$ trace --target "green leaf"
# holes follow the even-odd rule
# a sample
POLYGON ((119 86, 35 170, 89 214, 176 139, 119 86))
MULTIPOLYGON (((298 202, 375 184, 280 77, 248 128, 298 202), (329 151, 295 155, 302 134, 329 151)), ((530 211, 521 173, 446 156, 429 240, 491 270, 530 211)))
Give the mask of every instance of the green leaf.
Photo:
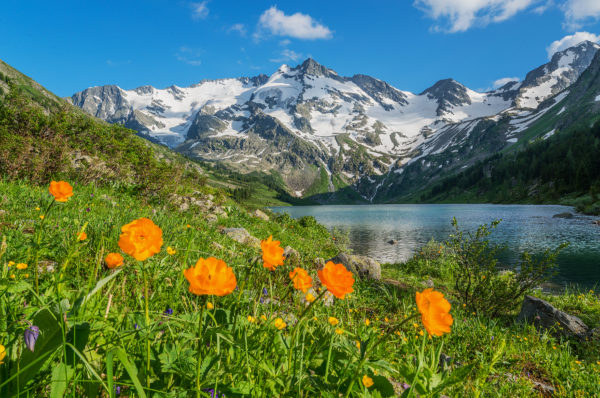
POLYGON ((122 272, 122 267, 116 271, 112 273, 108 276, 98 281, 96 285, 87 295, 83 294, 77 298, 73 306, 69 315, 71 317, 77 316, 79 309, 88 301, 109 282, 122 272))
POLYGON ((62 398, 66 390, 69 380, 72 378, 74 371, 72 367, 62 362, 57 366, 53 369, 52 374, 51 387, 50 398, 62 398))
POLYGON ((136 391, 140 398, 145 398, 146 396, 145 392, 138 378, 138 373, 137 369, 128 359, 126 352, 121 348, 116 348, 114 351, 117 357, 123 365, 135 387, 136 391))

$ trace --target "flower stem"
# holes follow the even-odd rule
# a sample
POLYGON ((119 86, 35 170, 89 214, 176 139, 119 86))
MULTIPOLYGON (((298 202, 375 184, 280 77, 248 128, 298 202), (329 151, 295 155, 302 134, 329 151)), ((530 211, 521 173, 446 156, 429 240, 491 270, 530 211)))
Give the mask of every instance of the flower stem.
POLYGON ((325 372, 325 383, 327 383, 328 379, 329 370, 331 358, 333 341, 335 334, 333 331, 330 340, 328 354, 325 372))
POLYGON ((201 353, 202 345, 202 339, 203 319, 204 309, 206 306, 206 298, 204 295, 200 301, 200 316, 198 321, 197 338, 197 356, 196 379, 196 397, 199 398, 201 397, 201 385, 200 381, 201 367, 202 357, 201 353))
POLYGON ((147 358, 146 365, 146 386, 149 390, 150 386, 150 347, 149 330, 150 326, 149 307, 148 286, 147 275, 146 270, 143 264, 144 263, 140 263, 140 267, 142 271, 144 287, 145 314, 146 336, 146 354, 147 358))

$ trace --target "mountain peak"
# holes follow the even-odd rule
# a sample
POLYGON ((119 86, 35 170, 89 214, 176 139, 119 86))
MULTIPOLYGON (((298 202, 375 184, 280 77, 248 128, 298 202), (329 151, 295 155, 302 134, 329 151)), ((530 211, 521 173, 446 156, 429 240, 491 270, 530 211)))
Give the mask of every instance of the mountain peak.
POLYGON ((320 64, 312 58, 307 58, 303 63, 292 69, 294 70, 298 70, 306 75, 319 76, 326 76, 328 77, 337 76, 336 72, 320 64))

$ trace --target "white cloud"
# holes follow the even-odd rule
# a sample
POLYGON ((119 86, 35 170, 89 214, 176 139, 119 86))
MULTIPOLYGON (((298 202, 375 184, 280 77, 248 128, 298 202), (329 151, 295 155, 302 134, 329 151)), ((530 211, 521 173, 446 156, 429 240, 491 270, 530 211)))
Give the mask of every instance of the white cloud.
POLYGON ((185 46, 181 46, 176 54, 176 59, 187 64, 194 66, 198 66, 202 63, 200 58, 201 50, 195 49, 185 46))
POLYGON ((288 49, 283 49, 280 54, 280 57, 274 59, 270 59, 271 62, 277 63, 289 61, 296 61, 302 58, 303 57, 303 53, 298 53, 292 50, 288 49))
POLYGON ((517 82, 521 80, 517 77, 504 77, 506 78, 501 78, 497 80, 495 80, 492 84, 493 89, 497 89, 501 87, 510 82, 517 81, 517 82))
POLYGON ((575 30, 581 28, 585 23, 600 20, 600 0, 566 0, 562 7, 561 7, 565 14, 565 22, 564 26, 569 30, 575 30))
POLYGON ((433 29, 439 31, 446 31, 452 33, 465 31, 474 26, 484 26, 490 23, 499 22, 509 19, 519 12, 524 11, 534 4, 539 3, 539 0, 414 0, 413 5, 423 11, 431 18, 437 21, 441 20, 446 22, 441 25, 435 25, 433 29))
POLYGON ((332 37, 332 33, 330 29, 314 20, 310 15, 303 14, 298 12, 291 15, 286 15, 275 6, 272 6, 260 16, 258 25, 260 30, 255 34, 255 38, 259 40, 262 31, 266 31, 273 35, 280 36, 286 36, 301 39, 313 40, 316 39, 327 39, 332 37))
POLYGON ((546 48, 549 59, 557 52, 576 45, 583 41, 588 40, 594 42, 600 42, 600 36, 589 32, 581 31, 583 32, 577 32, 571 35, 568 35, 560 39, 553 42, 546 48))
POLYGON ((283 47, 289 46, 288 45, 292 42, 288 39, 284 39, 279 42, 279 45, 283 47))
POLYGON ((237 32, 242 36, 246 36, 247 31, 245 25, 240 23, 238 23, 229 27, 227 31, 228 33, 231 32, 237 32))
POLYGON ((203 1, 199 3, 191 3, 192 13, 192 18, 197 19, 204 19, 208 16, 209 12, 209 10, 207 6, 207 1, 203 1))

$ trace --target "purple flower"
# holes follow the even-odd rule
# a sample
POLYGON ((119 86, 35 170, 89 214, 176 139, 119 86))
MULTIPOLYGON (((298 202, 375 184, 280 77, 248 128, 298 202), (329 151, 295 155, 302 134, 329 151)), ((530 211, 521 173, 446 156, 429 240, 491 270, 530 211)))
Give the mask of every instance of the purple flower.
POLYGON ((491 336, 491 340, 493 341, 494 340, 494 336, 491 336))
POLYGON ((408 384, 404 382, 401 385, 401 387, 405 390, 409 389, 411 386, 408 384))
POLYGON ((203 391, 209 394, 211 398, 220 398, 220 397, 224 398, 225 396, 225 394, 219 395, 219 391, 215 392, 215 390, 211 388, 212 389, 204 389, 203 391))
POLYGON ((263 287, 262 292, 264 296, 268 296, 268 291, 266 287, 263 287))
POLYGON ((121 387, 120 386, 116 386, 115 389, 115 391, 116 395, 120 395, 121 391, 121 387))
POLYGON ((90 207, 86 208, 86 212, 90 212, 92 210, 89 208, 90 207))
POLYGON ((163 315, 168 316, 172 315, 173 313, 173 309, 169 308, 168 308, 164 311, 163 315))
POLYGON ((134 325, 134 329, 139 329, 139 326, 136 322, 134 325))
POLYGON ((34 352, 35 344, 39 336, 40 330, 39 332, 39 327, 38 327, 34 325, 31 326, 25 330, 24 335, 25 344, 30 351, 34 352))

